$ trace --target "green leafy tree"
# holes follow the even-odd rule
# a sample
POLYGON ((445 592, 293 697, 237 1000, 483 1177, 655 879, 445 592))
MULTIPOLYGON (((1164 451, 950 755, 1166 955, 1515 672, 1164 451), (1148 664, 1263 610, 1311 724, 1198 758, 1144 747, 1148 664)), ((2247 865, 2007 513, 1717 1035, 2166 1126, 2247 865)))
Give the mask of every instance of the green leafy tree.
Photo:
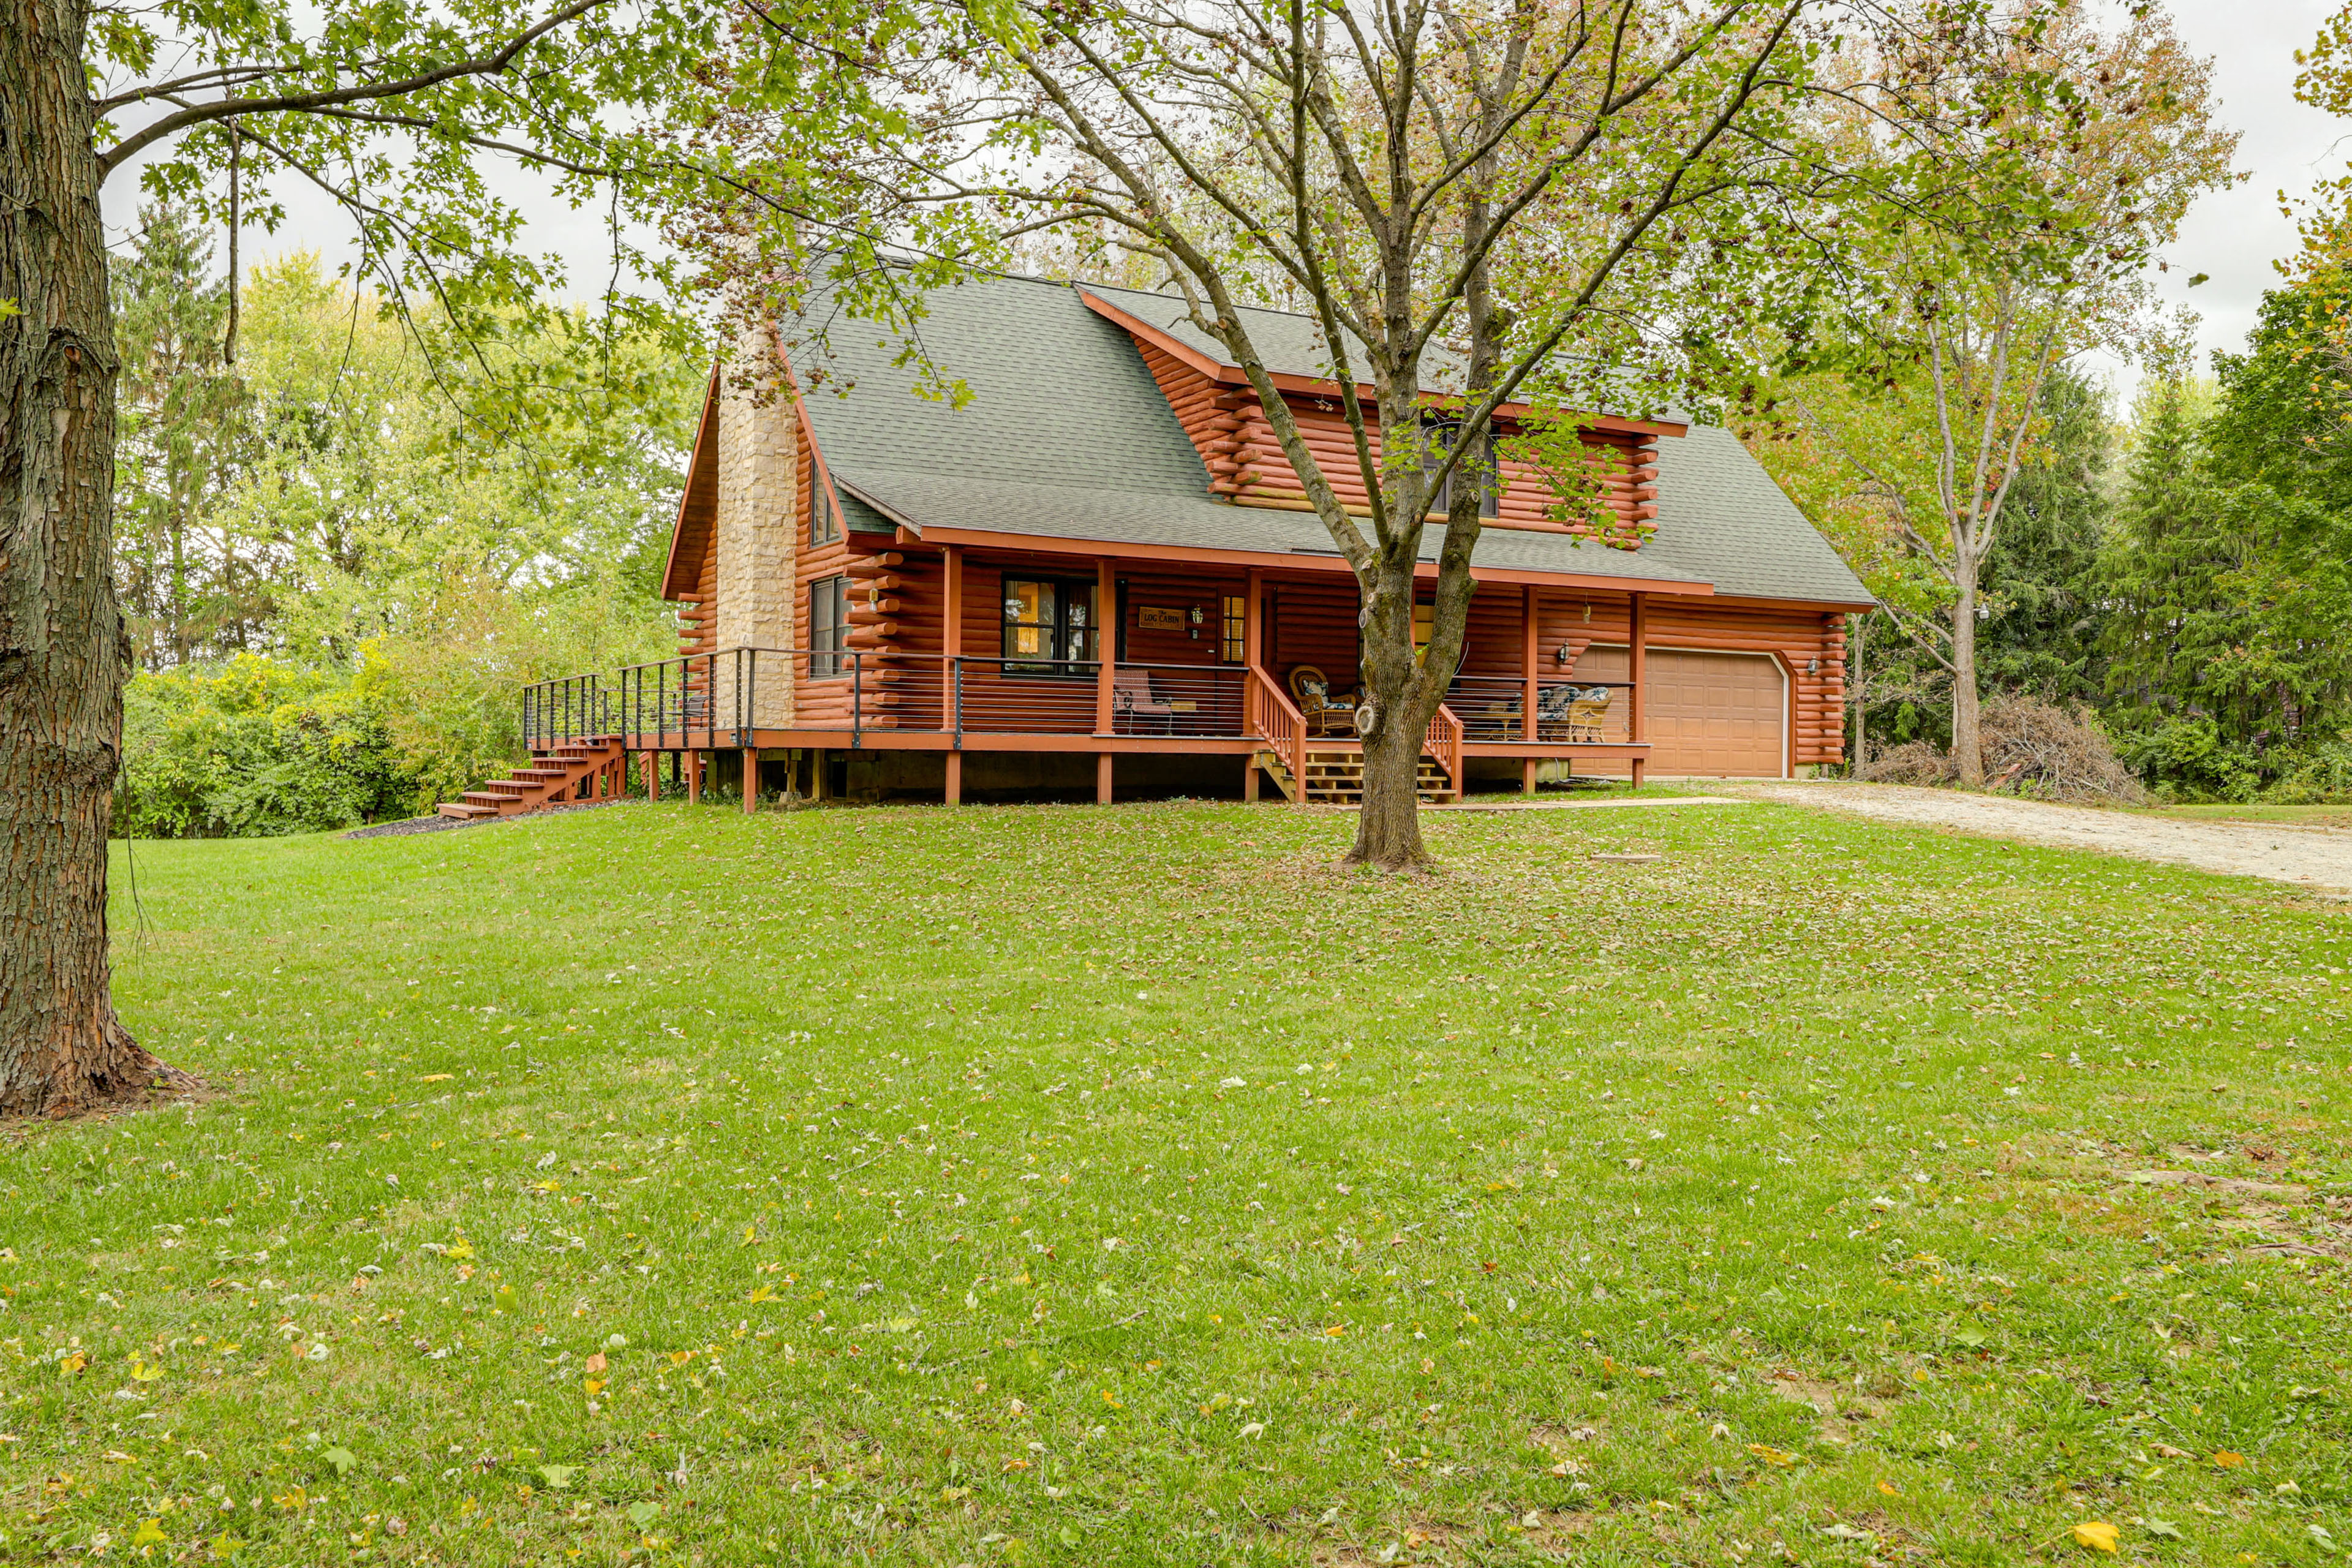
MULTIPOLYGON (((695 131, 747 106, 778 110, 793 134, 767 162, 765 197, 813 225, 845 208, 843 158, 900 128, 890 71, 904 11, 884 0, 446 0, 435 5, 296 5, 285 0, 105 9, 84 0, 7 0, 0 5, 0 1113, 67 1113, 146 1084, 161 1068, 115 1016, 106 975, 106 843, 130 649, 110 555, 120 369, 100 202, 109 182, 129 179, 208 218, 237 215, 272 229, 285 217, 277 192, 290 180, 325 191, 356 226, 366 271, 399 310, 445 323, 416 336, 446 359, 543 318, 564 282, 554 265, 524 248, 518 213, 497 196, 485 165, 511 161, 545 177, 559 195, 609 216, 614 259, 604 321, 668 328, 681 353, 696 339, 682 319, 620 294, 617 279, 671 280, 635 237, 698 205, 709 182, 728 175, 697 155, 695 131), (718 80, 705 68, 722 54, 750 65, 718 80)), ((518 375, 469 408, 485 438, 528 443, 558 384, 518 375)), ((852 227, 836 231, 853 286, 877 242, 852 227)))
POLYGON ((1824 274, 1814 316, 1780 324, 1787 342, 1769 355, 1779 374, 1752 388, 1737 413, 1740 424, 1776 419, 1807 426, 1843 492, 1866 502, 1919 567, 1901 579, 1911 598, 1882 601, 1919 653, 1948 679, 1953 757, 1962 784, 1983 781, 1978 713, 1992 565, 2019 487, 2040 464, 2053 422, 2051 392, 2063 365, 2095 346, 2132 353, 2155 327, 2144 274, 2197 194, 2227 182, 2235 136, 2213 123, 2207 63, 2190 57, 2155 6, 2135 6, 2112 31, 2088 5, 1930 6, 1921 26, 1884 42, 1880 58, 1860 61, 1832 118, 1841 145, 1886 148, 1885 165, 1841 190, 1858 237, 1822 247, 1824 274))

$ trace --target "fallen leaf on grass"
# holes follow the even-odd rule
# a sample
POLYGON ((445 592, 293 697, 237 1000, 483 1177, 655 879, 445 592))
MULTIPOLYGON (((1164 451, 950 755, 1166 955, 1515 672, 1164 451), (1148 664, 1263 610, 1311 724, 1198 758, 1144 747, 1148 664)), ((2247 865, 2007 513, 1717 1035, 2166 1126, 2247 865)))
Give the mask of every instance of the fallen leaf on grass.
POLYGON ((590 1374, 600 1374, 606 1370, 607 1359, 604 1352, 600 1351, 590 1355, 583 1363, 583 1370, 590 1374))
POLYGON ((1751 1454, 1776 1467, 1790 1467, 1799 1462, 1796 1455, 1762 1444, 1749 1444, 1748 1450, 1751 1454))
POLYGON ((2078 1523, 2072 1528, 2071 1538, 2079 1545, 2102 1553, 2116 1553, 2118 1549, 2118 1530, 2114 1524, 2101 1520, 2078 1523))
POLYGON ((2221 1449, 2211 1456, 2212 1463, 2219 1468, 2232 1468, 2242 1466, 2244 1462, 2243 1456, 2235 1452, 2221 1449))
POLYGON ((2184 1539, 2183 1533, 2179 1527, 2168 1521, 2150 1517, 2142 1519, 2139 1522, 2147 1532, 2159 1537, 2175 1540, 2184 1539))

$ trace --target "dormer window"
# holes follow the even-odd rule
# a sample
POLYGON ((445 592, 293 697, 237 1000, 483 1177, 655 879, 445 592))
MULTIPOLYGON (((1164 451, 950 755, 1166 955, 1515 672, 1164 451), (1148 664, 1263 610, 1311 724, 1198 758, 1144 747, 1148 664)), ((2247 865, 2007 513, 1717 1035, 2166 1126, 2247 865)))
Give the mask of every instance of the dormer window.
POLYGON ((812 449, 807 466, 807 510, 809 544, 813 546, 836 542, 842 535, 841 517, 833 503, 829 486, 824 483, 822 469, 812 449))
MULTIPOLYGON (((1496 438, 1490 426, 1473 452, 1436 488, 1426 507, 1430 513, 1444 513, 1449 508, 1454 485, 1466 480, 1479 485, 1479 515, 1485 519, 1498 516, 1500 489, 1496 438)), ((1426 444, 1423 460, 1424 479, 1433 476, 1461 437, 1463 420, 1433 410, 1423 416, 1423 435, 1426 444)))

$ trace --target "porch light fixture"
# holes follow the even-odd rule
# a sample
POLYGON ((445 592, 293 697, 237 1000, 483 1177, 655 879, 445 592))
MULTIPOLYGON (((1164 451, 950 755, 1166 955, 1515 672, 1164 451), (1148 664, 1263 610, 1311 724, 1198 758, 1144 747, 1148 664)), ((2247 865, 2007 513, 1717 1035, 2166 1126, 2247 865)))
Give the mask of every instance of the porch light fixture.
POLYGON ((1192 626, 1198 626, 1203 624, 1205 619, 1205 614, 1203 609, 1196 605, 1190 609, 1190 620, 1192 626))
POLYGON ((1811 675, 1819 675, 1820 662, 1817 657, 1809 659, 1806 674, 1811 675))
POLYGON ((1556 647, 1556 663, 1564 668, 1570 663, 1570 656, 1569 646, 1564 643, 1556 647))

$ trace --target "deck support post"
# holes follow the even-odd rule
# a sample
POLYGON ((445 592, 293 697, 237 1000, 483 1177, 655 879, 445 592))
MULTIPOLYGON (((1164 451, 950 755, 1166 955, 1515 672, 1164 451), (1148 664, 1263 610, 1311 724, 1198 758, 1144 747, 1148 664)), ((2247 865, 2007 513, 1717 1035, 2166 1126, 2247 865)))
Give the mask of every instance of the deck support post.
POLYGON ((1110 805, 1113 799, 1113 781, 1114 755, 1108 752, 1097 753, 1097 800, 1098 805, 1110 805))
POLYGON ((950 750, 945 755, 944 803, 951 806, 960 805, 962 798, 962 752, 950 750))
POLYGON ((1256 803, 1260 797, 1260 769, 1256 755, 1253 752, 1244 758, 1244 774, 1243 784, 1243 797, 1245 803, 1256 803))
POLYGON ((680 765, 685 774, 685 786, 688 805, 699 805, 702 781, 699 752, 687 751, 680 753, 680 765))
POLYGON ((759 752, 757 749, 748 747, 741 750, 742 767, 741 808, 744 814, 749 815, 756 811, 759 791, 759 752))
POLYGON ((810 752, 812 766, 812 797, 820 802, 831 800, 830 784, 829 750, 823 748, 813 748, 810 752))
POLYGON ((648 804, 657 804, 660 797, 660 783, 658 775, 658 753, 655 752, 644 752, 639 753, 640 765, 646 789, 648 804))
POLYGON ((1539 763, 1534 756, 1522 759, 1522 794, 1532 796, 1538 793, 1538 773, 1539 763))
MULTIPOLYGON (((1646 740, 1646 719, 1645 710, 1647 616, 1646 595, 1636 592, 1631 595, 1629 638, 1629 741, 1638 744, 1646 740)), ((1636 753, 1629 762, 1632 783, 1637 786, 1643 783, 1646 757, 1636 753)))

